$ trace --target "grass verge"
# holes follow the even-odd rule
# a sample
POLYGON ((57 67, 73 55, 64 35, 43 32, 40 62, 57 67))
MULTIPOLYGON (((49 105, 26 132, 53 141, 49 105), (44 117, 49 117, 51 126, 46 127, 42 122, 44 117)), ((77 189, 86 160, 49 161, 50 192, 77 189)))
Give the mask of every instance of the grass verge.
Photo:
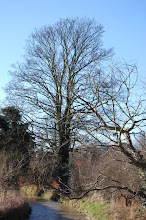
POLYGON ((86 201, 82 200, 72 200, 68 201, 63 201, 63 202, 68 204, 72 206, 78 210, 79 211, 85 214, 86 215, 86 219, 92 220, 90 219, 97 220, 95 219, 102 220, 109 220, 111 219, 111 215, 108 212, 109 206, 111 205, 107 204, 104 204, 100 202, 91 202, 87 200, 86 201))
POLYGON ((146 218, 146 209, 141 206, 140 204, 136 204, 136 203, 132 205, 127 207, 119 202, 112 201, 108 203, 105 201, 97 199, 96 201, 92 201, 91 198, 85 198, 87 199, 79 200, 68 200, 64 201, 63 199, 63 203, 69 204, 79 211, 85 214, 86 215, 86 219, 91 220, 145 220, 146 218))

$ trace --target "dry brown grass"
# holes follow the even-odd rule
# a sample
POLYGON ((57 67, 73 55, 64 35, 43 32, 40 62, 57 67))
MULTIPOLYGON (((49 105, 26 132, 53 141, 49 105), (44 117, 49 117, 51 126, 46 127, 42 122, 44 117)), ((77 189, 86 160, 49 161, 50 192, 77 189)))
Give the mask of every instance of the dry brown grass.
POLYGON ((1 194, 0 201, 0 212, 6 212, 11 209, 14 209, 23 205, 25 201, 24 200, 24 199, 20 197, 17 193, 13 192, 9 192, 5 195, 1 194))
POLYGON ((16 193, 14 192, 9 191, 6 195, 0 194, 0 220, 3 219, 13 219, 14 216, 14 219, 24 219, 30 214, 30 210, 31 210, 27 203, 25 203, 25 200, 16 193))
MULTIPOLYGON (((109 204, 108 210, 107 213, 109 214, 110 218, 110 220, 146 220, 146 209, 139 203, 135 201, 132 204, 132 205, 127 206, 119 200, 115 200, 113 197, 109 202, 109 200, 105 200, 100 193, 96 192, 93 192, 88 195, 87 200, 91 202, 96 203, 100 202, 102 204, 109 204)), ((82 200, 85 201, 86 201, 86 198, 82 200)))
POLYGON ((121 220, 145 220, 146 218, 146 208, 145 210, 142 206, 135 203, 136 204, 132 204, 132 205, 127 207, 119 202, 115 202, 113 199, 110 204, 109 214, 110 213, 112 217, 112 220, 118 220, 116 219, 121 220))

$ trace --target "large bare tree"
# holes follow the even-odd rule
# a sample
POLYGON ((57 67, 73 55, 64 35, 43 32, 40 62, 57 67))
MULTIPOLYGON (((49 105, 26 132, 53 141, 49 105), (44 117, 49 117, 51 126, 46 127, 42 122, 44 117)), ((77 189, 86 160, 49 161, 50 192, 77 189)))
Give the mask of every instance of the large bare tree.
POLYGON ((107 50, 103 49, 101 40, 103 32, 103 27, 97 24, 93 19, 69 19, 61 20, 52 26, 45 26, 39 30, 36 30, 28 39, 26 47, 26 52, 23 63, 18 63, 14 65, 14 69, 11 73, 13 79, 7 89, 9 96, 9 100, 14 103, 18 103, 20 109, 21 107, 27 111, 35 128, 35 132, 41 133, 45 138, 48 146, 54 147, 58 149, 59 161, 58 175, 61 181, 66 184, 68 180, 68 171, 69 149, 71 145, 73 130, 73 122, 74 112, 77 111, 75 92, 80 93, 83 88, 86 81, 86 76, 89 69, 95 70, 94 69, 100 61, 106 59, 111 55, 112 51, 111 49, 107 50))

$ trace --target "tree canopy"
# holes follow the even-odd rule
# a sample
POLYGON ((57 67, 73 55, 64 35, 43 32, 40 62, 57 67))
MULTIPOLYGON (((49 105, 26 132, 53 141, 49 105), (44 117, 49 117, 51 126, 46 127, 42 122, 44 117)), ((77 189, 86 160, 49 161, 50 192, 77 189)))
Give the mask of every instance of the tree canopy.
POLYGON ((69 150, 73 141, 76 140, 75 135, 77 128, 77 122, 74 121, 74 113, 79 110, 76 100, 76 93, 81 93, 85 83, 89 71, 96 71, 98 64, 102 61, 107 59, 112 53, 111 49, 107 50, 103 48, 102 41, 103 27, 95 22, 94 20, 76 18, 78 19, 63 19, 51 26, 45 26, 31 34, 26 45, 26 52, 24 62, 14 65, 14 71, 11 72, 13 80, 7 89, 11 102, 19 104, 19 107, 23 106, 32 120, 32 124, 37 127, 35 129, 37 136, 45 139, 49 147, 55 147, 59 156, 59 166, 58 175, 61 181, 65 183, 68 181, 68 168, 69 150))

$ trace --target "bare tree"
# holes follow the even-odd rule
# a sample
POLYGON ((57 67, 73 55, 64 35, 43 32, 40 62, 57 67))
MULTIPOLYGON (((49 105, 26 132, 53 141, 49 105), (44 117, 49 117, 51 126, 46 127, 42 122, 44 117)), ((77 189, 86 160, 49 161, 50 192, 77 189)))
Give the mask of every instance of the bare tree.
POLYGON ((4 150, 0 152, 0 191, 5 194, 6 194, 9 189, 17 189, 20 176, 23 175, 24 175, 24 171, 23 167, 24 167, 26 163, 26 159, 24 153, 20 160, 19 156, 18 158, 19 152, 12 152, 8 154, 7 151, 4 150))
POLYGON ((51 152, 45 151, 42 149, 35 152, 33 153, 30 164, 30 180, 34 183, 41 189, 44 191, 50 187, 54 179, 57 165, 58 165, 57 156, 55 155, 51 152))
MULTIPOLYGON (((82 106, 84 105, 85 112, 82 114, 76 114, 77 118, 79 119, 86 116, 91 120, 90 127, 83 123, 86 132, 86 136, 90 135, 96 139, 99 143, 108 145, 109 147, 112 146, 117 147, 128 159, 130 164, 132 164, 138 169, 140 174, 144 182, 146 179, 146 160, 143 148, 139 148, 134 139, 139 133, 145 129, 145 123, 146 119, 145 114, 145 101, 143 95, 136 95, 136 88, 134 95, 135 82, 134 78, 137 79, 137 70, 136 65, 125 63, 121 64, 113 63, 104 69, 104 74, 102 74, 102 69, 96 71, 95 74, 89 74, 87 81, 87 88, 82 94, 82 96, 78 97, 79 101, 82 106)), ((145 190, 145 185, 140 188, 137 195, 145 199, 146 199, 145 190)))
POLYGON ((112 51, 103 49, 101 39, 103 32, 103 27, 99 25, 93 20, 76 18, 78 19, 69 19, 61 20, 52 26, 46 26, 34 32, 29 38, 27 42, 25 59, 23 63, 14 65, 14 71, 10 72, 14 79, 6 89, 9 95, 10 102, 19 104, 19 108, 25 108, 25 113, 28 112, 28 115, 32 122, 33 126, 35 125, 35 132, 42 132, 41 136, 45 137, 48 147, 52 147, 55 146, 58 152, 59 160, 58 174, 60 181, 66 184, 68 180, 69 149, 71 145, 72 139, 74 132, 74 113, 77 109, 75 92, 81 92, 86 80, 86 76, 89 69, 94 69, 100 61, 106 59, 111 55, 112 51))

